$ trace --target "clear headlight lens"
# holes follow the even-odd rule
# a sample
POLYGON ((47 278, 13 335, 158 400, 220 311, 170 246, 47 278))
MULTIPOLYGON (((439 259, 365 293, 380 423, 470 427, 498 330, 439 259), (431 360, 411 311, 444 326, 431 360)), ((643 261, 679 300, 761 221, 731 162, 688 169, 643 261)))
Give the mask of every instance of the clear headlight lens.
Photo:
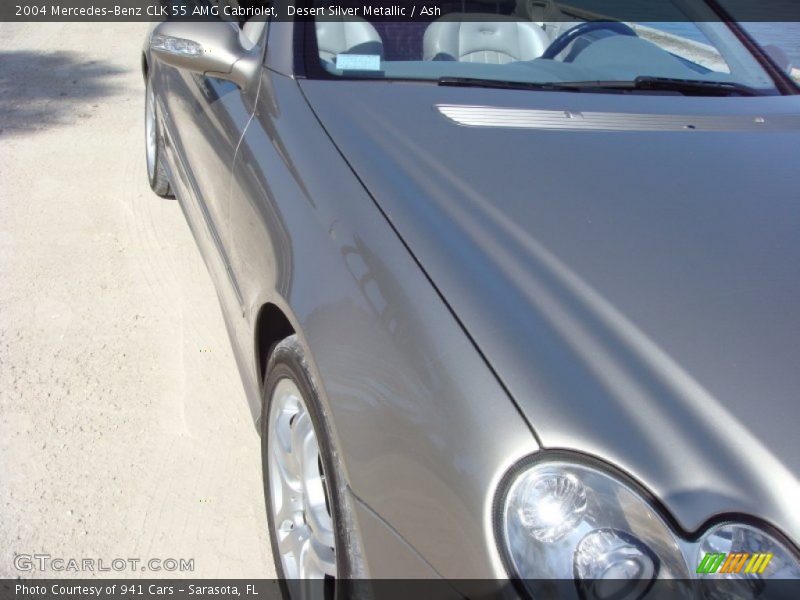
MULTIPOLYGON (((658 592, 666 597, 692 597, 694 588, 689 579, 703 578, 701 596, 708 598, 756 597, 765 588, 764 578, 787 579, 800 578, 800 564, 793 550, 762 529, 739 523, 725 523, 712 527, 696 542, 680 539, 655 509, 628 483, 592 466, 559 460, 540 462, 518 472, 504 490, 500 528, 507 561, 534 597, 552 595, 555 580, 574 579, 573 592, 585 599, 640 598, 647 594, 656 579, 660 579, 658 592), (735 586, 705 585, 707 577, 737 579, 741 582, 735 586)), ((558 593, 567 591, 561 586, 558 593)))
POLYGON ((584 487, 576 477, 570 474, 559 474, 555 473, 548 477, 529 477, 522 481, 518 495, 519 501, 517 511, 520 522, 535 539, 541 542, 554 542, 573 530, 582 518, 586 508, 586 493, 584 487))
POLYGON ((800 579, 800 565, 793 553, 774 537, 763 531, 749 525, 730 523, 725 523, 712 528, 704 535, 698 548, 698 562, 697 573, 703 577, 707 577, 758 580, 766 578, 783 579, 800 579))
POLYGON ((678 542, 665 522, 634 489, 605 473, 589 466, 563 462, 542 462, 519 473, 509 486, 503 508, 502 525, 508 557, 520 579, 529 580, 529 587, 538 585, 535 580, 576 579, 584 596, 595 598, 611 598, 621 593, 627 598, 644 593, 656 577, 688 579, 689 573, 678 542))
POLYGON ((575 573, 578 578, 584 580, 607 579, 642 579, 649 581, 655 578, 658 560, 654 555, 637 540, 618 531, 607 529, 593 532, 585 536, 577 547, 575 555, 575 573))

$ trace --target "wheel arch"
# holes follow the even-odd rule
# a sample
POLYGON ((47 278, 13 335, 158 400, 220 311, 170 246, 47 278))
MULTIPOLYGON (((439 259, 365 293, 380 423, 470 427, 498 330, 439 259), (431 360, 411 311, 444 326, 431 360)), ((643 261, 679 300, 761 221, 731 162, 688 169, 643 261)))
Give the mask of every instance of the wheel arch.
POLYGON ((275 304, 268 301, 259 309, 255 324, 254 347, 259 387, 263 386, 266 376, 266 367, 268 358, 272 350, 280 341, 296 333, 296 331, 284 311, 275 304))

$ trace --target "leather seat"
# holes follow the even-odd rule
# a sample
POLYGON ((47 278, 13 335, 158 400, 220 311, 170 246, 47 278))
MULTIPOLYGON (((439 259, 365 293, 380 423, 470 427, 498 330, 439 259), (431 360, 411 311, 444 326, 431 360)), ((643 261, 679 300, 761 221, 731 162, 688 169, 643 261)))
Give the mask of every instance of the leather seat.
POLYGON ((550 43, 549 37, 539 25, 528 21, 516 20, 491 14, 464 14, 454 13, 432 23, 425 32, 423 42, 423 60, 453 60, 461 62, 472 62, 488 64, 504 64, 512 62, 532 60, 541 56, 550 43))
POLYGON ((350 17, 346 20, 317 20, 316 25, 317 40, 320 59, 334 62, 337 54, 360 54, 379 55, 383 59, 383 42, 375 27, 365 20, 350 17))

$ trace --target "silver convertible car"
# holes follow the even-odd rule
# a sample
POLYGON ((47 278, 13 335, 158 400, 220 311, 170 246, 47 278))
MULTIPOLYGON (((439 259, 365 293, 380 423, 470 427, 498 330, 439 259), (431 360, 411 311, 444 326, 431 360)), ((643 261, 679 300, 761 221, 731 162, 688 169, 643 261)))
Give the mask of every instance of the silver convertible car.
POLYGON ((509 582, 515 593, 536 595, 555 588, 587 598, 636 597, 665 581, 672 598, 714 581, 739 581, 742 593, 769 591, 769 582, 800 577, 800 169, 800 97, 793 81, 741 28, 701 1, 667 27, 569 12, 552 3, 511 1, 463 3, 468 10, 397 21, 333 16, 310 7, 296 19, 250 20, 241 23, 166 21, 151 29, 142 57, 146 86, 146 158, 152 189, 178 198, 214 280, 253 414, 261 433, 266 513, 277 571, 289 595, 303 590, 304 580, 323 579, 331 594, 353 579, 438 579, 459 595, 466 581, 509 582))

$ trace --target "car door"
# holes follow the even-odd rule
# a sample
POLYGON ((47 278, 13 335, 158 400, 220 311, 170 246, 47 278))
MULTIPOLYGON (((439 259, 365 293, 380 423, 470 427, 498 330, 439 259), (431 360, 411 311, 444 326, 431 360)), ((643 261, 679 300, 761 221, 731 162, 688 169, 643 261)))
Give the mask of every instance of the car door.
MULTIPOLYGON (((231 250, 229 210, 231 171, 237 147, 252 115, 258 93, 258 83, 243 89, 229 81, 172 67, 164 66, 159 71, 157 84, 162 92, 169 137, 186 183, 186 189, 202 214, 237 297, 242 298, 231 270, 229 257, 231 250)), ((243 46, 255 51, 263 47, 265 26, 245 26, 241 27, 240 36, 243 46)), ((220 25, 238 28, 238 24, 221 22, 220 25)))

